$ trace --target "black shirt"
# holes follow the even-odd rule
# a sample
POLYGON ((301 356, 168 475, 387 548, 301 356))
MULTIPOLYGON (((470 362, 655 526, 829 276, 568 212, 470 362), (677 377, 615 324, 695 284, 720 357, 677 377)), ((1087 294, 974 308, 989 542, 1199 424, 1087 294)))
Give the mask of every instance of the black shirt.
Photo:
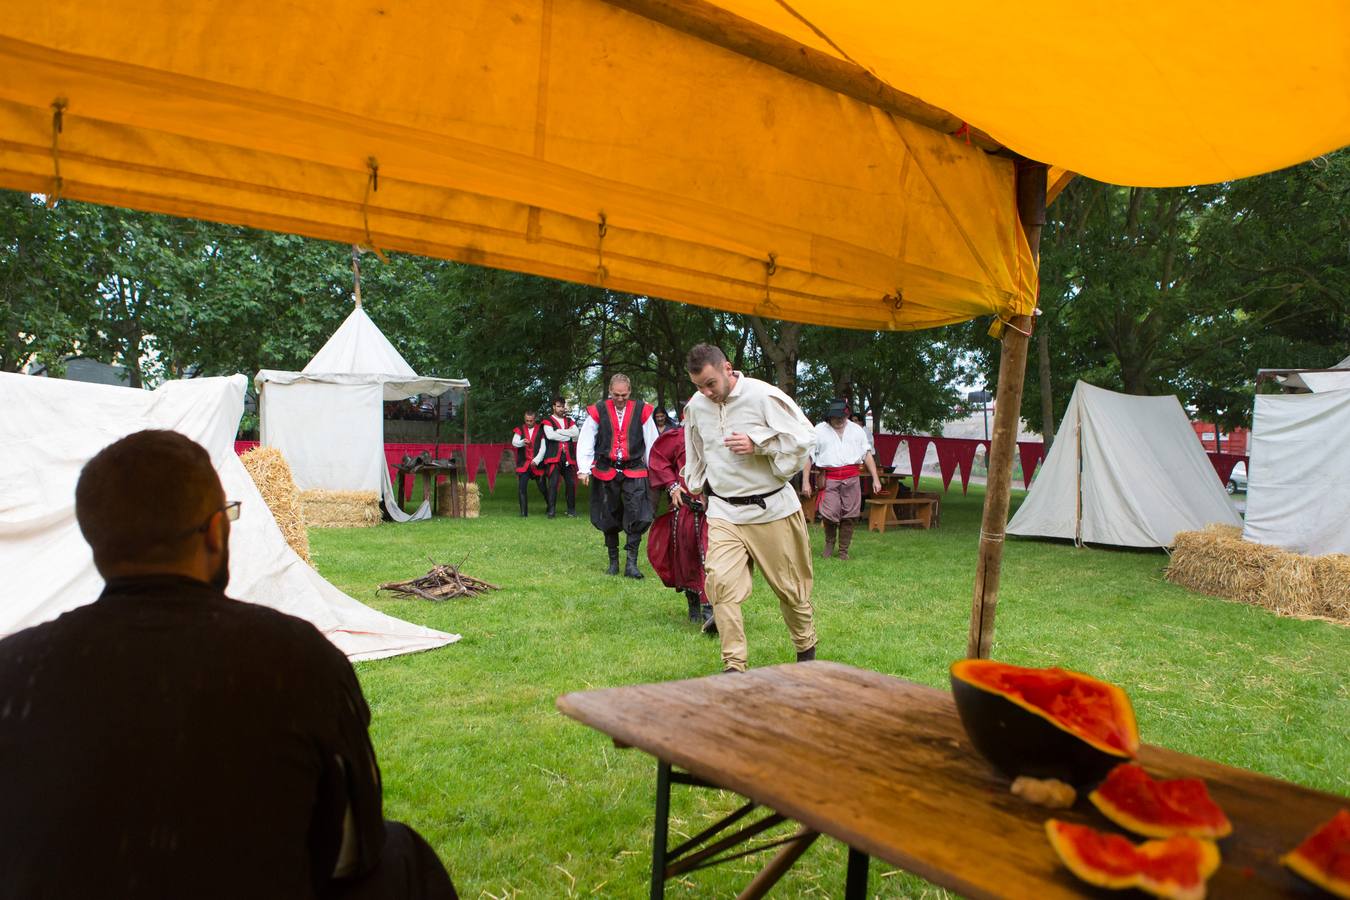
POLYGON ((358 872, 373 868, 383 841, 380 777, 368 735, 369 711, 348 659, 309 623, 268 608, 236 601, 202 582, 173 575, 111 581, 97 601, 0 641, 0 897, 310 897, 331 875, 341 842, 343 814, 350 800, 357 828, 358 872))

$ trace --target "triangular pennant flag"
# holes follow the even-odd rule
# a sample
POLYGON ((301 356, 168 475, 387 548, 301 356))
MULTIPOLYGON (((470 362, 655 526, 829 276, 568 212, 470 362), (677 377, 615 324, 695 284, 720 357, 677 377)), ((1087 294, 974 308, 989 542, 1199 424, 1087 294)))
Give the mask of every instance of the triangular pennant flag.
POLYGON ((475 481, 478 475, 478 471, 482 463, 482 445, 476 444, 467 444, 464 446, 465 464, 465 473, 466 483, 471 483, 475 481))
POLYGON ((944 492, 948 489, 951 480, 956 471, 958 462, 958 451, 954 440, 943 438, 934 438, 933 443, 937 453, 944 492))
POLYGON ((875 462, 879 470, 891 465, 896 453, 897 448, 901 440, 901 436, 892 434, 875 434, 874 438, 875 446, 875 462))
POLYGON ((925 437, 907 437, 906 439, 914 482, 914 488, 917 490, 930 439, 925 437))
POLYGON ((495 490, 495 482, 500 469, 501 457, 511 445, 507 443, 480 445, 486 468, 486 473, 490 493, 495 490))
POLYGON ((960 470, 962 483, 963 495, 967 492, 973 462, 976 452, 983 443, 986 447, 986 463, 988 459, 988 446, 982 441, 956 439, 957 460, 960 470))
POLYGON ((1022 467, 1024 487, 1030 489, 1031 481, 1035 470, 1044 458, 1044 444, 1040 442, 1019 442, 1017 446, 1022 467))

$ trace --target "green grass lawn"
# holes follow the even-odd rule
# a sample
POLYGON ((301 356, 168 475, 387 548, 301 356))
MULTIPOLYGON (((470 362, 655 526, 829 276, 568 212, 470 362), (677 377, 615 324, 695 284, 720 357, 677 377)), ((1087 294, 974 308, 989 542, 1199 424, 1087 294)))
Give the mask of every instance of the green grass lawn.
MULTIPOLYGON (((528 520, 516 517, 514 481, 503 477, 477 520, 449 520, 365 529, 310 531, 318 571, 355 598, 400 618, 464 635, 451 647, 356 666, 374 714, 373 735, 385 778, 386 814, 416 826, 443 855, 463 897, 642 897, 648 878, 655 764, 638 750, 616 750, 607 738, 560 715, 554 698, 569 691, 700 676, 720 671, 718 644, 686 623, 684 597, 661 586, 642 556, 643 581, 606 577, 604 545, 586 518, 585 491, 579 497, 580 518, 547 520, 536 492, 528 520), (478 599, 437 603, 376 598, 376 584, 424 574, 431 556, 505 588, 478 599)), ((1350 630, 1330 624, 1282 619, 1262 610, 1208 598, 1166 583, 1164 553, 1076 549, 1068 544, 1011 540, 1006 549, 994 656, 1012 663, 1076 668, 1121 684, 1134 699, 1143 740, 1342 794, 1350 794, 1350 630)), ((974 486, 964 498, 957 488, 946 495, 941 529, 856 535, 852 561, 817 560, 814 599, 821 657, 933 685, 946 685, 948 663, 964 655, 982 492, 974 486)), ((752 667, 788 662, 794 655, 774 598, 757 575, 756 593, 744 607, 752 667)), ((846 854, 838 843, 822 839, 778 886, 774 896, 839 896, 846 854)), ((738 797, 674 787, 672 841, 695 832, 738 804, 738 797)), ((692 874, 668 886, 669 896, 725 897, 745 886, 760 857, 692 874)), ((871 886, 876 897, 943 896, 942 891, 873 861, 871 886)), ((823 538, 817 526, 811 535, 818 554, 823 538)))

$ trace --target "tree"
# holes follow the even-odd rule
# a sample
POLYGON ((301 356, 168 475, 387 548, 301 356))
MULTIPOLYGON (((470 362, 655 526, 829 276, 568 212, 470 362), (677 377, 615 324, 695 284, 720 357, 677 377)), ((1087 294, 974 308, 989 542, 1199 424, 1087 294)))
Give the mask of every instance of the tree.
POLYGON ((31 194, 0 192, 0 372, 18 372, 35 362, 59 371, 62 358, 78 349, 83 323, 92 316, 93 285, 77 247, 83 204, 61 204, 52 211, 31 194))

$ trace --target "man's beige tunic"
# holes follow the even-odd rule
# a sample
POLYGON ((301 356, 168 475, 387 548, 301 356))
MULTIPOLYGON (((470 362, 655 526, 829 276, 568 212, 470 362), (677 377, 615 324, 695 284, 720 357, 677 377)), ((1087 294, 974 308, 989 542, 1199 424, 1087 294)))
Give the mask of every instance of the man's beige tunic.
POLYGON ((813 574, 807 530, 796 491, 786 482, 802 469, 816 442, 814 428, 792 399, 773 386, 736 372, 736 384, 722 405, 696 393, 686 408, 685 424, 686 460, 683 473, 690 490, 698 493, 708 484, 716 496, 708 498, 709 539, 705 563, 707 595, 712 603, 721 641, 724 667, 743 671, 749 660, 740 605, 752 592, 751 561, 758 566, 776 595, 797 652, 816 646, 811 595, 813 574), (725 447, 723 439, 737 432, 747 435, 755 446, 753 454, 737 455, 725 447), (735 505, 723 499, 767 494, 762 504, 735 505))

